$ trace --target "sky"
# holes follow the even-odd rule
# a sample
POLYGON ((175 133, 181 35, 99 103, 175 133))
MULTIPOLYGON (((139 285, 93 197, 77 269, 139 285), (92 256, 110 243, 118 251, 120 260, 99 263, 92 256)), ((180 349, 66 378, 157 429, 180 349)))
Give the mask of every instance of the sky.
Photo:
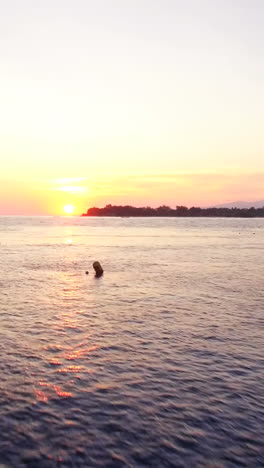
POLYGON ((196 206, 208 206, 231 201, 264 199, 264 140, 263 136, 264 108, 264 0, 7 0, 0 0, 1 13, 0 22, 0 214, 63 214, 63 205, 72 204, 77 215, 92 206, 103 206, 108 203, 158 206, 162 204, 196 206))

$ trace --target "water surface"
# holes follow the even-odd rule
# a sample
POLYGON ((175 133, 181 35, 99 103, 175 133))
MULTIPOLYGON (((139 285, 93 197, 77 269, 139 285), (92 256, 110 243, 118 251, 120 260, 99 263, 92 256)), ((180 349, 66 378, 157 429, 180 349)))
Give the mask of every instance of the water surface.
POLYGON ((146 218, 30 218, 0 217, 0 283, 1 303, 0 326, 1 371, 0 392, 0 462, 6 467, 197 467, 264 467, 264 351, 263 278, 264 220, 260 219, 146 218), (91 265, 94 260, 100 260, 106 272, 101 279, 94 278, 91 265))

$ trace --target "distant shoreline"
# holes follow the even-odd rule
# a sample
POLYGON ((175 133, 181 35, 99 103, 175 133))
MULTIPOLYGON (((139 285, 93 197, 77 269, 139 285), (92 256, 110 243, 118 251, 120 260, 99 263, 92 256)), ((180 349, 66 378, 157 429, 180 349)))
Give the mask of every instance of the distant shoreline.
POLYGON ((85 217, 119 217, 123 218, 150 217, 206 217, 237 218, 264 218, 264 207, 260 208, 250 207, 252 208, 206 208, 194 207, 188 208, 184 206, 178 206, 174 209, 168 206, 164 205, 157 208, 145 207, 136 207, 127 205, 125 206, 108 205, 103 208, 92 207, 87 210, 88 211, 80 216, 85 217))

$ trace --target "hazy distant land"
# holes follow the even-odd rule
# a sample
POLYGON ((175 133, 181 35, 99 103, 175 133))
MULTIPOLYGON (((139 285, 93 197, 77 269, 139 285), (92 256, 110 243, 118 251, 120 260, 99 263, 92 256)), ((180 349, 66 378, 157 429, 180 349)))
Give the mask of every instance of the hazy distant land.
POLYGON ((146 207, 136 207, 128 205, 123 206, 121 205, 114 205, 108 204, 103 208, 93 207, 88 209, 87 212, 82 214, 82 216, 125 217, 240 217, 247 218, 264 217, 264 206, 256 208, 252 206, 248 208, 230 207, 215 207, 203 208, 192 206, 194 207, 189 208, 185 206, 176 206, 176 208, 172 208, 166 205, 163 205, 156 208, 146 207))

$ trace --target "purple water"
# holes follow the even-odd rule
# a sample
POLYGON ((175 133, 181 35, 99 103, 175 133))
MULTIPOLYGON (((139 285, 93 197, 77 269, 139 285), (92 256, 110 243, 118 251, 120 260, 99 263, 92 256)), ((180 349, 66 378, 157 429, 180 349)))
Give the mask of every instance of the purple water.
POLYGON ((1 303, 0 326, 1 371, 0 390, 0 461, 1 467, 221 467, 264 467, 264 261, 264 219, 218 219, 48 218, 28 218, 0 217, 0 285, 1 303), (103 277, 96 279, 91 267, 94 260, 100 260, 105 270, 103 277))

